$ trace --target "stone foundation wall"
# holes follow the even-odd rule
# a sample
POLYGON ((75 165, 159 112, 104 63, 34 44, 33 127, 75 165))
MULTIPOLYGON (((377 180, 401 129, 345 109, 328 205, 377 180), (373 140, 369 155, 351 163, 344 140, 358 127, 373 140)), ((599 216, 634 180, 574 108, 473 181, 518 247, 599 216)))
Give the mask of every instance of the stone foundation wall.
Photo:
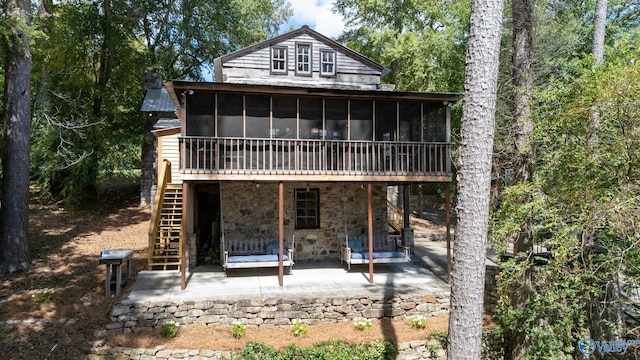
POLYGON ((496 308, 499 302, 499 298, 497 292, 497 277, 500 273, 500 267, 496 264, 487 264, 486 267, 485 279, 484 302, 484 309, 485 313, 492 315, 496 313, 496 308))
POLYGON ((306 323, 351 321, 354 317, 363 317, 371 319, 389 318, 395 320, 418 314, 430 317, 448 314, 449 308, 449 294, 438 294, 436 295, 398 295, 387 298, 366 296, 326 298, 270 299, 189 301, 145 304, 128 304, 116 303, 110 314, 110 322, 106 327, 108 332, 120 332, 125 333, 149 331, 168 322, 184 325, 195 323, 214 324, 231 324, 235 322, 258 327, 284 325, 291 325, 295 319, 306 323))
MULTIPOLYGON (((284 183, 285 217, 284 221, 285 231, 285 238, 290 244, 293 235, 295 235, 295 261, 316 261, 336 259, 339 257, 339 248, 347 234, 353 236, 365 234, 368 228, 367 199, 367 190, 356 183, 284 183), (316 229, 295 229, 295 209, 294 189, 307 187, 319 189, 320 205, 320 227, 316 229)), ((254 182, 222 182, 221 187, 221 206, 224 218, 224 235, 226 239, 260 237, 278 239, 278 183, 259 183, 258 188, 254 182)), ((386 209, 386 184, 375 184, 373 188, 374 236, 387 236, 386 209)))
MULTIPOLYGON (((226 351, 181 349, 169 349, 162 346, 148 349, 140 348, 100 348, 92 349, 91 354, 86 357, 87 360, 162 360, 177 359, 220 360, 232 358, 233 353, 226 351)), ((430 341, 417 341, 402 343, 398 344, 398 351, 397 360, 427 359, 440 360, 446 359, 446 352, 442 349, 440 344, 432 340, 430 341)))

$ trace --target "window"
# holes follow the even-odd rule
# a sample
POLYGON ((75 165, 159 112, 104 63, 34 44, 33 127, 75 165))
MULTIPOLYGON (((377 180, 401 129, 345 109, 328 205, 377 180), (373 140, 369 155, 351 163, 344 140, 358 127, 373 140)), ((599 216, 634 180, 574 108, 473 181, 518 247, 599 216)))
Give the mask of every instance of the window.
POLYGON ((218 137, 242 137, 244 132, 243 125, 243 109, 244 105, 243 96, 239 94, 223 93, 219 93, 217 96, 217 115, 218 137))
POLYGON ((320 56, 320 69, 321 75, 326 76, 334 76, 336 73, 336 55, 335 51, 329 50, 322 50, 320 56))
POLYGON ((287 73, 287 68, 286 64, 287 60, 287 51, 286 47, 271 47, 271 73, 287 73))
POLYGON ((319 228, 319 188, 309 189, 308 187, 305 189, 295 189, 296 222, 295 227, 297 229, 312 229, 319 228))
POLYGON ((304 75, 311 75, 311 44, 296 44, 296 73, 304 75))
POLYGON ((246 122, 245 135, 249 138, 269 138, 270 134, 270 97, 266 95, 245 95, 245 116, 246 122))
POLYGON ((382 100, 375 102, 375 141, 397 141, 397 101, 390 101, 382 100))
POLYGON ((297 98, 294 96, 283 96, 277 95, 272 97, 273 105, 272 103, 273 127, 271 131, 272 138, 296 138, 297 134, 297 98))
POLYGON ((373 100, 350 100, 350 140, 366 140, 371 141, 373 138, 373 100))
POLYGON ((299 97, 300 106, 299 113, 300 118, 299 123, 300 128, 299 133, 299 138, 304 139, 323 139, 324 135, 323 122, 323 102, 322 98, 316 97, 299 97))
POLYGON ((348 99, 332 99, 330 98, 325 100, 325 111, 326 139, 335 140, 347 140, 348 138, 347 130, 348 114, 348 99))
POLYGON ((418 102, 401 101, 399 104, 400 123, 399 134, 399 141, 411 141, 416 142, 421 140, 421 136, 420 132, 421 128, 421 104, 418 102))

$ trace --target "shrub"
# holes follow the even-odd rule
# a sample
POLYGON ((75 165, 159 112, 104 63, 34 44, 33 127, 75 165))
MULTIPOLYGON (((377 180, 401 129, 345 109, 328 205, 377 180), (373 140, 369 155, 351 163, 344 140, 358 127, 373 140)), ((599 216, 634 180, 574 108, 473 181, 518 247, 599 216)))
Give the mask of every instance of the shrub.
POLYGON ((161 330, 161 335, 166 338, 171 339, 176 337, 178 333, 178 326, 174 323, 167 323, 162 325, 161 330))
POLYGON ((31 295, 34 302, 39 303, 51 301, 53 298, 54 289, 50 288, 44 288, 46 289, 41 289, 37 290, 35 294, 31 295))
POLYGON ((443 349, 447 349, 448 345, 448 332, 446 331, 432 331, 434 332, 430 332, 427 336, 427 339, 433 339, 439 342, 441 346, 443 349))
POLYGON ((295 336, 303 336, 307 334, 308 333, 308 329, 307 325, 296 319, 293 322, 292 330, 292 334, 295 336))
POLYGON ((421 315, 413 315, 408 318, 409 324, 410 322, 411 327, 418 329, 423 329, 426 327, 427 323, 427 319, 425 316, 421 315))
POLYGON ((354 344, 348 344, 341 340, 330 340, 315 343, 309 347, 302 348, 293 343, 288 345, 282 352, 278 352, 272 347, 263 343, 247 342, 246 346, 241 353, 233 355, 231 359, 238 360, 316 360, 320 359, 333 360, 340 360, 344 359, 355 360, 380 360, 395 359, 397 356, 397 351, 394 345, 388 341, 376 340, 372 342, 365 342, 354 344))
POLYGON ((232 357, 232 359, 237 360, 258 360, 277 359, 278 357, 277 351, 272 347, 263 343, 247 341, 246 345, 241 354, 238 354, 232 357))
POLYGON ((239 323, 235 323, 231 325, 230 330, 234 338, 239 339, 245 336, 246 334, 246 326, 242 324, 239 323))
POLYGON ((355 328, 362 331, 367 330, 372 327, 372 321, 369 319, 364 318, 360 317, 357 317, 353 319, 353 320, 355 328))

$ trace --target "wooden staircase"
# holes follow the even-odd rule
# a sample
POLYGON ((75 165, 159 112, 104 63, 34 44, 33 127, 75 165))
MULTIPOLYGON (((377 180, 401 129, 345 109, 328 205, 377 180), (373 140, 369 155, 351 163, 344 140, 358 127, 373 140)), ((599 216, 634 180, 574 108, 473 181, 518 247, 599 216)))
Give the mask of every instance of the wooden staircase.
POLYGON ((403 211, 396 206, 391 202, 387 200, 387 221, 391 230, 396 234, 400 234, 402 232, 404 225, 404 218, 403 211))
POLYGON ((171 176, 170 163, 166 159, 162 165, 160 171, 157 191, 149 227, 148 264, 148 270, 168 270, 181 269, 182 261, 183 242, 182 235, 182 209, 183 197, 181 184, 171 184, 171 176))
POLYGON ((182 188, 181 184, 168 184, 161 204, 158 228, 153 246, 150 250, 150 255, 148 259, 148 265, 150 270, 163 270, 178 269, 181 264, 181 245, 180 241, 181 237, 182 211, 182 188))

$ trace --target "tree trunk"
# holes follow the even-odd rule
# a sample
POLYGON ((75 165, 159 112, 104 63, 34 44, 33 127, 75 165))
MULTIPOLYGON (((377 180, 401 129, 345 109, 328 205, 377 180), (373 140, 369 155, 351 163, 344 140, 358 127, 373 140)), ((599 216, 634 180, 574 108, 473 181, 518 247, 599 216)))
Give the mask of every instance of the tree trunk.
POLYGON ((516 156, 515 173, 516 181, 528 181, 531 177, 530 163, 528 145, 533 128, 530 104, 531 100, 532 86, 531 82, 532 78, 531 66, 532 60, 532 0, 513 0, 512 5, 513 27, 512 57, 513 75, 514 113, 512 124, 514 143, 517 152, 516 156))
MULTIPOLYGON (((607 8, 608 3, 607 0, 597 0, 596 5, 594 23, 594 33, 593 46, 594 66, 598 67, 603 64, 604 49, 607 8)), ((600 126, 600 114, 596 109, 591 115, 591 121, 588 141, 588 145, 595 147, 599 141, 599 137, 598 133, 600 126)))
POLYGON ((603 61, 604 50, 605 36, 605 29, 607 10, 608 0, 597 0, 595 13, 594 26, 593 54, 594 56, 594 65, 598 66, 602 65, 603 61))
MULTIPOLYGON (((512 124, 515 150, 513 167, 515 182, 527 182, 532 180, 531 152, 529 146, 533 125, 531 114, 532 74, 531 68, 532 58, 532 0, 512 0, 513 31, 512 52, 513 88, 514 110, 512 124)), ((524 358, 528 345, 525 340, 525 331, 517 331, 505 333, 505 359, 519 360, 524 358)), ((510 290, 509 295, 514 306, 520 308, 526 307, 530 300, 531 278, 531 270, 529 268, 519 280, 520 284, 510 290)), ((522 225, 517 237, 514 241, 514 255, 522 253, 529 254, 533 251, 532 226, 532 219, 530 215, 522 225)))
POLYGON ((485 259, 489 210, 491 170, 498 69, 503 7, 503 0, 473 0, 472 6, 469 38, 466 59, 466 68, 463 113, 461 125, 461 139, 458 163, 458 220, 453 252, 451 300, 449 326, 448 359, 480 359, 481 350, 483 303, 485 272, 485 259))
POLYGON ((27 269, 31 267, 28 252, 29 165, 31 120, 31 93, 30 89, 32 61, 28 34, 20 24, 31 25, 30 2, 25 0, 8 0, 6 4, 6 14, 14 20, 7 36, 5 72, 4 105, 4 145, 3 160, 2 203, 0 209, 0 273, 10 273, 27 269))

